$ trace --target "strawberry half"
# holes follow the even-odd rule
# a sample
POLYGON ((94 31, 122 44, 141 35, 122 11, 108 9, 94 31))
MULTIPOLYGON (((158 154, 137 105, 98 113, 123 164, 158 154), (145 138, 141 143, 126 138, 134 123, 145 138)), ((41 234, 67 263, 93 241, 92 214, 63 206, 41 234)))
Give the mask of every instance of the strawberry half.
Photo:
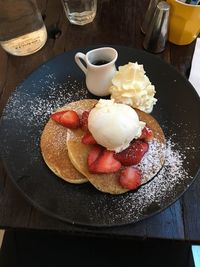
POLYGON ((89 111, 84 111, 81 116, 80 121, 80 125, 82 130, 84 131, 88 131, 88 121, 89 111))
POLYGON ((87 162, 89 167, 93 162, 95 162, 100 155, 103 151, 104 150, 103 147, 102 147, 99 145, 94 145, 89 154, 88 157, 87 162))
POLYGON ((132 190, 138 188, 141 184, 141 172, 138 168, 132 167, 127 167, 121 172, 120 176, 119 181, 122 187, 128 189, 132 190))
POLYGON ((149 146, 148 143, 144 142, 141 140, 135 140, 129 145, 130 146, 121 152, 114 154, 115 159, 116 159, 121 162, 122 165, 126 166, 135 165, 139 163, 144 155, 148 150, 149 146))
POLYGON ((114 153, 113 151, 109 151, 105 149, 99 154, 99 155, 95 161, 91 164, 88 167, 90 172, 93 173, 112 173, 118 171, 121 167, 121 163, 113 157, 114 153))
POLYGON ((88 131, 83 135, 82 139, 82 143, 85 144, 97 144, 97 143, 92 134, 88 131))
POLYGON ((152 140, 154 135, 153 136, 153 131, 146 125, 143 129, 140 137, 139 138, 140 140, 144 140, 144 141, 148 142, 152 140))
POLYGON ((67 111, 59 111, 61 112, 56 112, 50 115, 51 118, 55 121, 59 123, 60 119, 60 117, 67 111))
POLYGON ((50 116, 51 118, 52 119, 63 126, 71 129, 75 129, 79 127, 80 126, 80 122, 78 114, 75 111, 71 110, 65 110, 67 111, 63 111, 54 113, 50 116))

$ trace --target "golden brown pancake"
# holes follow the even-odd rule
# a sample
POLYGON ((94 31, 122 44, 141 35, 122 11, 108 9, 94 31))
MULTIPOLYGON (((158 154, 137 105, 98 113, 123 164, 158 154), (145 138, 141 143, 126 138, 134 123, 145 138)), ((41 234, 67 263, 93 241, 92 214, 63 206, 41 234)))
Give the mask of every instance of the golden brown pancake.
MULTIPOLYGON (((67 148, 66 143, 67 137, 67 133, 68 129, 57 123, 51 119, 49 119, 42 133, 40 144, 43 158, 49 168, 58 176, 68 182, 77 184, 87 182, 87 178, 76 169, 72 164, 68 156, 67 148)), ((73 102, 56 111, 60 111, 70 109, 76 110, 79 114, 84 110, 88 110, 88 106, 89 104, 89 109, 98 101, 94 100, 81 100, 77 102, 73 102)))
MULTIPOLYGON (((129 190, 122 187, 119 182, 119 177, 121 170, 122 172, 123 166, 117 173, 103 174, 94 174, 90 173, 88 169, 87 162, 88 155, 91 149, 92 149, 92 145, 86 145, 81 142, 82 137, 84 133, 80 128, 76 130, 68 130, 67 138, 67 142, 68 154, 71 161, 76 168, 80 172, 100 191, 112 194, 120 194, 129 191, 129 190)), ((138 166, 142 172, 142 184, 146 183, 155 176, 162 167, 164 162, 165 154, 164 150, 165 144, 165 137, 163 132, 157 121, 150 115, 141 111, 137 110, 136 111, 139 117, 142 121, 146 122, 148 126, 152 129, 154 134, 154 138, 149 144, 149 149, 138 166)), ((88 109, 90 109, 93 107, 93 103, 91 103, 91 107, 89 108, 89 101, 88 104, 88 109)), ((82 103, 77 103, 80 105, 82 103)))
POLYGON ((162 129, 159 124, 154 117, 151 116, 151 115, 136 109, 136 111, 138 115, 140 120, 145 122, 148 126, 153 132, 154 138, 153 140, 149 142, 149 149, 147 153, 144 156, 142 160, 138 165, 138 166, 142 171, 142 184, 146 183, 147 182, 153 178, 159 171, 162 167, 164 163, 165 159, 165 142, 166 144, 165 136, 162 129))

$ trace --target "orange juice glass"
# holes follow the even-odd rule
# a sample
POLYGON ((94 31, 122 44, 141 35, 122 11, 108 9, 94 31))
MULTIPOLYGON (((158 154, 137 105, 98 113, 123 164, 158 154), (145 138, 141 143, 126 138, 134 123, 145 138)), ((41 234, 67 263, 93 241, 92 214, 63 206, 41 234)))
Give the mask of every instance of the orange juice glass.
POLYGON ((170 11, 169 28, 169 38, 168 36, 169 41, 175 44, 180 45, 185 45, 190 44, 193 40, 197 39, 196 38, 200 32, 200 5, 192 5, 183 3, 177 0, 167 0, 171 7, 170 11))

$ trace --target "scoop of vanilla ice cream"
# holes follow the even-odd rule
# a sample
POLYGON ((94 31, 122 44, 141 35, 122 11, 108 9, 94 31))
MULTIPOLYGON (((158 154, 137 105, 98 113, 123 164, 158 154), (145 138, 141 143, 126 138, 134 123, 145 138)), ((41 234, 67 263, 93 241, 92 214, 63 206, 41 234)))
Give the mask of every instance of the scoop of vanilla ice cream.
POLYGON ((144 70, 143 65, 139 65, 137 62, 135 63, 130 62, 124 66, 120 66, 118 70, 113 77, 112 82, 112 86, 110 87, 111 99, 115 99, 115 102, 122 103, 132 106, 133 108, 137 108, 147 113, 149 113, 152 111, 153 107, 157 100, 154 96, 155 94, 155 87, 151 83, 149 79, 145 74, 144 70))
POLYGON ((116 151, 114 152, 119 152, 127 148, 132 140, 139 137, 144 126, 145 126, 145 122, 140 121, 137 114, 134 109, 127 105, 118 103, 114 103, 114 100, 106 100, 100 99, 94 108, 90 111, 88 119, 88 128, 97 142, 99 144, 105 147, 109 150, 116 151))

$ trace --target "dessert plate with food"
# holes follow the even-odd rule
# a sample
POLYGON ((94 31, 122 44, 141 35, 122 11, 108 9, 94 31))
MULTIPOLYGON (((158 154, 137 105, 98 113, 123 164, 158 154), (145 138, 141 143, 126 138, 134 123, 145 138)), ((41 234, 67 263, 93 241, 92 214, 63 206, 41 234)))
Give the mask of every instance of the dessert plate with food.
MULTIPOLYGON (((100 48, 93 47, 70 51, 51 60, 30 75, 14 92, 8 102, 3 114, 1 125, 1 155, 6 169, 11 179, 24 196, 37 208, 49 215, 70 223, 91 226, 112 226, 133 223, 151 216, 167 207, 180 197, 188 188, 198 174, 200 157, 199 120, 197 115, 200 111, 199 98, 192 85, 173 68, 158 58, 143 51, 125 47, 113 46, 117 53, 116 70, 110 81, 107 96, 97 96, 90 93, 87 88, 85 80, 85 74, 80 70, 75 61, 76 52, 86 53, 100 48)), ((109 64, 108 58, 102 58, 102 64, 92 68, 104 68, 103 64, 109 64)))

